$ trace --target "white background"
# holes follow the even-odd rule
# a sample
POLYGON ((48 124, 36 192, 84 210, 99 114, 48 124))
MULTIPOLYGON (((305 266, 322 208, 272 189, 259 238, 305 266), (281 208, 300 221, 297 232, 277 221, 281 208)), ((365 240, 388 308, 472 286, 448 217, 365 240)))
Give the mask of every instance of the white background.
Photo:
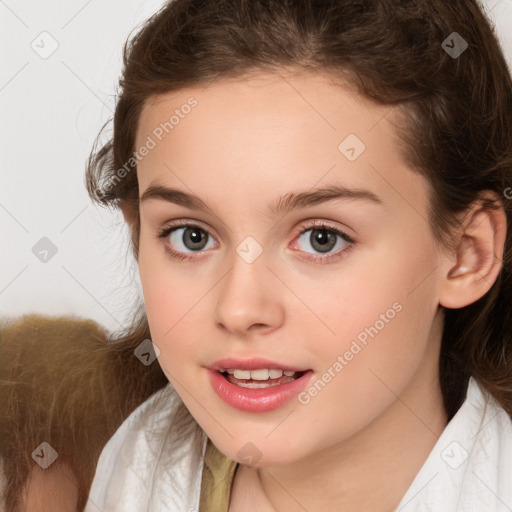
MULTIPOLYGON (((93 319, 111 330, 118 330, 130 322, 130 313, 139 290, 138 277, 129 248, 128 235, 120 214, 94 206, 86 193, 84 181, 85 163, 97 133, 113 113, 117 80, 120 74, 122 46, 132 30, 164 4, 163 0, 62 0, 28 1, 0 0, 0 47, 2 51, 2 63, 0 67, 1 149, 0 221, 1 228, 0 277, 0 317, 8 317, 31 313, 39 313, 53 316, 71 314, 93 319), (57 248, 57 253, 44 264, 33 254, 32 248, 42 237, 48 237, 57 248), (52 44, 59 46, 48 58, 42 58, 32 46, 42 53, 52 50, 52 44)), ((512 0, 485 0, 490 19, 494 23, 512 70, 512 0)))

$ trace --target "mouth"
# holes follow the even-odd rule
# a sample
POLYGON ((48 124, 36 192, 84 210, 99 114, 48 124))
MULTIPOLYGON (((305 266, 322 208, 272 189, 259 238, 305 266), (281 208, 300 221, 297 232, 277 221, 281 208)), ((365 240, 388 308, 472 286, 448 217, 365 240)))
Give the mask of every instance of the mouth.
POLYGON ((276 362, 260 359, 243 360, 225 359, 214 364, 208 368, 209 380, 214 391, 222 400, 233 408, 247 412, 259 413, 273 410, 282 406, 298 395, 312 380, 314 373, 312 369, 303 369, 286 365, 276 362))

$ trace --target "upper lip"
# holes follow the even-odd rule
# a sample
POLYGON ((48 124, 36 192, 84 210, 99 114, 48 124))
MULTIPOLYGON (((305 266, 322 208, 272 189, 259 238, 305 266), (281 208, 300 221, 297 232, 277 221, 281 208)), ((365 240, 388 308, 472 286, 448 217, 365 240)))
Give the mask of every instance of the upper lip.
POLYGON ((214 362, 208 367, 210 370, 229 369, 251 370, 262 369, 277 369, 295 371, 300 372, 309 370, 306 368, 301 368, 287 364, 269 360, 265 358, 256 357, 249 359, 225 358, 214 362))

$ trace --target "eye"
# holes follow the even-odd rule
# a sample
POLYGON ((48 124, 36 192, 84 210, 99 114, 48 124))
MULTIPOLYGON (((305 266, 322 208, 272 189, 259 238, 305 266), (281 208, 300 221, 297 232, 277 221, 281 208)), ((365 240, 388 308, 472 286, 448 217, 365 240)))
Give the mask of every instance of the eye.
POLYGON ((307 259, 320 260, 329 260, 335 257, 341 257, 344 252, 354 244, 354 240, 349 235, 338 229, 322 223, 319 223, 302 229, 297 238, 297 243, 298 247, 301 251, 308 252, 308 246, 312 247, 316 253, 325 254, 329 253, 328 256, 315 256, 307 259))
POLYGON ((158 239, 164 239, 164 246, 167 252, 173 257, 182 260, 192 258, 186 254, 191 254, 195 252, 200 252, 208 247, 209 238, 213 240, 210 234, 200 226, 192 223, 185 223, 181 225, 168 227, 159 232, 158 239))
MULTIPOLYGON (((338 229, 322 222, 318 222, 313 225, 303 228, 296 239, 299 250, 308 253, 307 246, 309 245, 317 252, 328 256, 318 256, 314 255, 306 259, 324 263, 343 256, 355 243, 349 235, 338 229)), ((180 224, 164 228, 157 234, 158 238, 163 240, 165 250, 172 257, 179 260, 189 260, 194 259, 193 253, 200 253, 212 246, 207 243, 214 238, 204 229, 200 225, 184 221, 180 224)))

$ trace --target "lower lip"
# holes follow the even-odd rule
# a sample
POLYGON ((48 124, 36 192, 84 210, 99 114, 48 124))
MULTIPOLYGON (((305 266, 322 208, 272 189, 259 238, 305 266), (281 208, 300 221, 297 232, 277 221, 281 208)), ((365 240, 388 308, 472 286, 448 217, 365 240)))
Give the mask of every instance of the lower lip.
POLYGON ((248 412, 264 412, 273 410, 278 408, 300 393, 306 386, 310 380, 313 374, 312 370, 306 371, 300 378, 288 383, 256 389, 241 387, 231 383, 226 380, 218 370, 208 370, 211 384, 216 393, 229 405, 237 409, 248 412))

